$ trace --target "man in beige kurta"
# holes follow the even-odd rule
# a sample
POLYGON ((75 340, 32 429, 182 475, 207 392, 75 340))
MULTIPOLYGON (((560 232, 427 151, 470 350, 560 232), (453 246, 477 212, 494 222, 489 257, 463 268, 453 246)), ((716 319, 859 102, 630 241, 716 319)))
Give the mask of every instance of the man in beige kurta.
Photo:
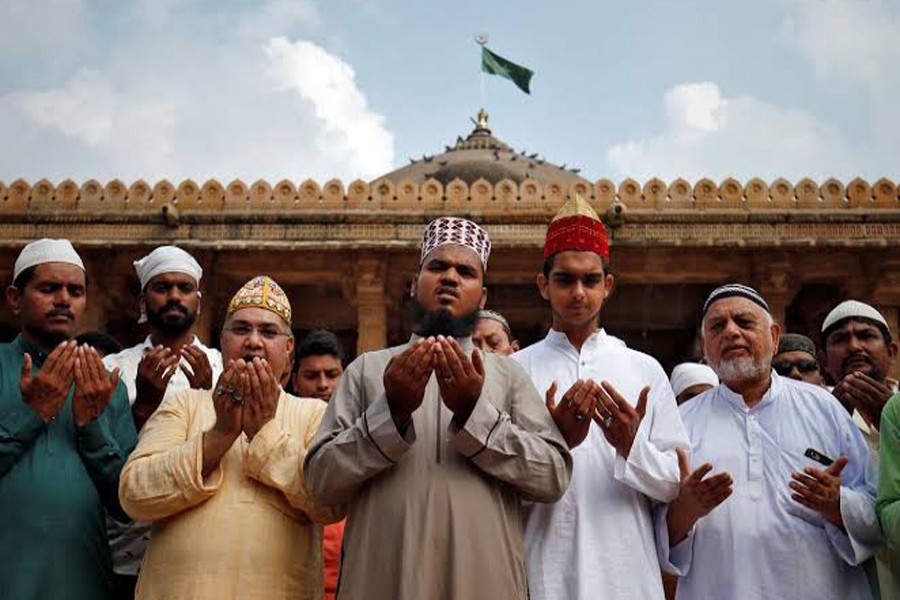
POLYGON ((409 344, 362 355, 349 366, 332 398, 306 460, 306 480, 313 497, 324 504, 349 504, 338 599, 457 599, 524 600, 528 595, 523 558, 522 501, 553 502, 563 495, 571 474, 571 457, 540 396, 522 368, 508 357, 474 351, 469 334, 485 298, 483 283, 489 243, 483 230, 469 220, 447 218, 434 221, 427 230, 414 294, 423 314, 409 344))
POLYGON ((294 342, 289 330, 290 306, 282 291, 270 278, 255 278, 231 301, 221 339, 226 368, 213 390, 188 390, 168 395, 142 429, 138 445, 123 469, 119 494, 125 511, 135 520, 153 521, 152 536, 137 583, 137 598, 154 600, 191 599, 322 599, 321 524, 337 521, 344 515, 341 505, 321 509, 311 500, 304 483, 302 464, 326 405, 317 399, 294 397, 284 392, 278 384, 294 342))

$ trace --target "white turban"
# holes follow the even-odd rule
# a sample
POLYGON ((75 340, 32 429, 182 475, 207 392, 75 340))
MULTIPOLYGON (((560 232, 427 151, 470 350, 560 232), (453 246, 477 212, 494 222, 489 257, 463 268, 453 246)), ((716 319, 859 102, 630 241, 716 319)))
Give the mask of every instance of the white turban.
POLYGON ((44 238, 28 244, 23 248, 15 263, 13 281, 25 270, 42 264, 56 262, 70 264, 86 271, 81 258, 67 239, 52 239, 44 238))
POLYGON ((718 375, 709 366, 697 363, 683 363, 674 367, 670 380, 673 392, 676 397, 689 388, 696 385, 704 384, 708 384, 716 387, 719 383, 718 375))
POLYGON ((202 268, 192 256, 180 248, 173 246, 162 246, 155 249, 148 255, 133 263, 140 281, 142 291, 152 278, 164 273, 180 273, 190 276, 195 279, 198 285, 202 276, 202 268))

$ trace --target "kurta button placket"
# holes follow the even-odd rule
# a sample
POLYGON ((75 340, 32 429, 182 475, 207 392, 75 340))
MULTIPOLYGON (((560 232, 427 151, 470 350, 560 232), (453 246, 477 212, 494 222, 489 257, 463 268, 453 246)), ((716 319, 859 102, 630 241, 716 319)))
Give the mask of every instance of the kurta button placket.
POLYGON ((761 497, 762 487, 763 467, 760 428, 756 413, 748 413, 746 416, 746 427, 747 431, 749 452, 748 457, 749 462, 748 467, 748 476, 750 495, 752 499, 757 500, 761 497))

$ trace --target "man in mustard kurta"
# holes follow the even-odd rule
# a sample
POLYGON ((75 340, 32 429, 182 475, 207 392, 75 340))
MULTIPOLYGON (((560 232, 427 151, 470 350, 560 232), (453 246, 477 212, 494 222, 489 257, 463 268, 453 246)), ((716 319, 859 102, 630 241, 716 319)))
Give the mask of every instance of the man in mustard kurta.
POLYGON ((142 429, 138 445, 123 469, 119 494, 124 509, 136 520, 153 521, 152 537, 138 580, 136 598, 152 600, 227 599, 322 599, 321 525, 343 518, 343 507, 318 508, 307 493, 301 465, 326 406, 319 400, 294 397, 284 392, 279 384, 293 349, 290 305, 282 289, 268 277, 257 277, 246 284, 230 302, 220 340, 225 369, 213 390, 188 390, 168 395, 142 429))
POLYGON ((470 335, 486 296, 484 278, 490 244, 486 232, 471 221, 451 217, 434 220, 425 231, 420 270, 413 289, 421 314, 409 344, 362 355, 347 368, 332 398, 306 462, 306 477, 312 495, 325 504, 349 503, 337 599, 433 600, 454 599, 524 600, 528 594, 523 558, 522 501, 553 502, 564 494, 573 467, 568 449, 536 389, 522 367, 508 357, 474 350, 470 335))

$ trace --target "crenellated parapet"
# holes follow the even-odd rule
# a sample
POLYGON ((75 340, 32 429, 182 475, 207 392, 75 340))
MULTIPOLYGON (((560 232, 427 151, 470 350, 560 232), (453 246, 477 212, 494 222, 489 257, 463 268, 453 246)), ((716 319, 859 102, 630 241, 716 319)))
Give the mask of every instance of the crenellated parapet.
POLYGON ((7 185, 0 181, 0 215, 67 214, 111 214, 121 216, 152 214, 174 208, 180 213, 267 213, 275 215, 295 212, 333 214, 348 211, 395 213, 424 212, 452 212, 494 215, 532 213, 552 215, 568 196, 579 194, 603 213, 617 206, 630 212, 696 211, 700 212, 737 211, 785 212, 798 211, 876 211, 900 209, 900 195, 897 184, 885 177, 873 183, 858 178, 846 183, 833 178, 820 183, 807 178, 794 183, 782 178, 769 182, 756 178, 743 183, 731 177, 720 182, 704 178, 693 183, 680 178, 668 183, 656 177, 642 183, 630 178, 617 183, 609 179, 573 183, 501 180, 494 184, 481 178, 470 185, 458 178, 445 185, 433 178, 417 184, 412 181, 393 182, 385 178, 370 184, 361 180, 345 183, 335 178, 321 184, 309 179, 298 184, 286 178, 274 184, 259 180, 249 185, 238 179, 224 185, 215 179, 201 184, 189 179, 176 183, 165 180, 150 184, 142 180, 127 184, 117 179, 104 184, 92 179, 79 184, 70 179, 55 184, 45 179, 32 184, 20 178, 7 185))

